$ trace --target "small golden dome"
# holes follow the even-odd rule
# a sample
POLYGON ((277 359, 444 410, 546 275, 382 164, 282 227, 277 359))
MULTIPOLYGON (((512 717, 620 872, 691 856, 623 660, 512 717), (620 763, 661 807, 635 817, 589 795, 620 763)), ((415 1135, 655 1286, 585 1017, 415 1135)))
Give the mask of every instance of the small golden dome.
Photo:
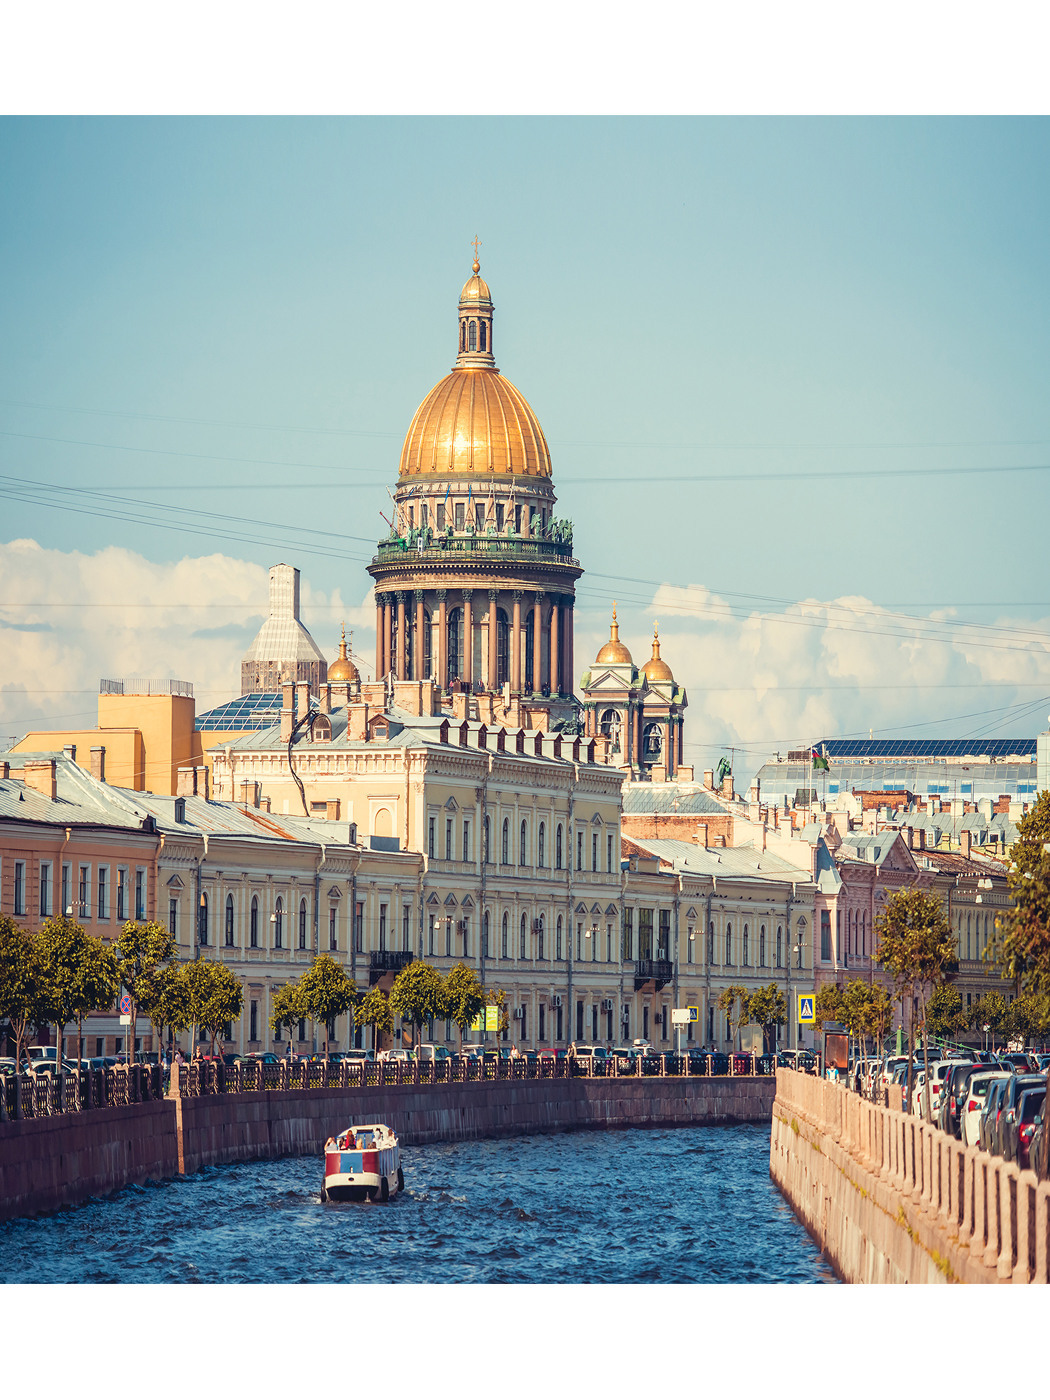
POLYGON ((649 681, 673 681, 673 674, 666 662, 661 659, 657 622, 654 626, 654 634, 651 658, 643 665, 642 670, 649 681))
POLYGON ((476 259, 472 269, 473 275, 467 280, 462 289, 460 296, 460 303, 469 302, 486 302, 491 304, 491 295, 489 287, 485 280, 480 277, 480 265, 476 259))
POLYGON ((433 475, 442 477, 486 473, 540 477, 551 477, 551 461, 547 442, 534 412, 520 391, 495 369, 456 368, 432 389, 416 412, 405 438, 398 477, 433 475))
POLYGON ((614 600, 610 636, 610 640, 602 646, 597 655, 595 664, 624 664, 633 665, 631 654, 628 649, 619 639, 616 605, 614 600))
POLYGON ((353 684, 359 682, 359 673, 355 665, 348 657, 345 629, 345 625, 343 625, 338 659, 328 667, 327 678, 330 683, 336 683, 347 682, 353 684))

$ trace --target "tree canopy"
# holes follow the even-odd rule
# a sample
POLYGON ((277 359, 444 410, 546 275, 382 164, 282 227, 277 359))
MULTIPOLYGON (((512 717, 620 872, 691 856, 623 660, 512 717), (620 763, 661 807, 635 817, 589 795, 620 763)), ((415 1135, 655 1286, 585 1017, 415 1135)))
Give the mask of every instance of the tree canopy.
POLYGON ((180 970, 188 991, 189 1010, 192 1023, 210 1035, 210 1053, 214 1054, 216 1037, 226 1024, 239 1019, 243 1006, 243 988, 238 978, 226 964, 202 958, 182 965, 180 970))
POLYGON ((414 960, 399 972, 392 986, 389 998, 390 1009, 403 1021, 415 1027, 417 1032, 417 1044, 421 1042, 423 1024, 445 1017, 449 998, 445 981, 434 967, 420 960, 414 960))
POLYGON ((392 1030, 393 1022, 389 1001, 378 985, 368 989, 355 1013, 356 1024, 373 1027, 373 1044, 380 1034, 388 1033, 392 1030))
POLYGON ((785 997, 776 984, 772 982, 766 986, 761 987, 751 994, 747 1003, 747 1019, 762 1027, 767 1050, 771 1053, 775 1050, 775 1033, 777 1027, 785 1024, 787 1017, 787 1007, 785 997))
POLYGON ((43 996, 40 972, 40 947, 38 937, 29 934, 8 916, 0 915, 0 1015, 9 1021, 16 1043, 16 1062, 21 1063, 28 1026, 46 1021, 46 1008, 43 996))
POLYGON ((351 1011, 359 1001, 360 995, 356 986, 343 969, 328 953, 317 957, 299 981, 300 1001, 302 1016, 324 1025, 325 1035, 325 1058, 329 1057, 329 1027, 336 1018, 351 1011))
POLYGON ((39 929, 38 940, 42 1003, 48 1020, 56 1025, 58 1033, 56 1038, 60 1049, 65 1025, 74 1020, 78 1025, 78 1062, 82 1055, 82 1018, 90 1012, 106 1010, 112 1006, 119 988, 118 956, 114 947, 100 938, 88 934, 80 924, 63 915, 46 919, 39 929))
POLYGON ((461 962, 451 969, 445 980, 447 1015, 458 1027, 461 1047, 464 1035, 488 1001, 486 990, 471 967, 461 962))
POLYGON ((132 996, 132 1022, 129 1043, 129 1063, 134 1061, 138 1004, 143 991, 148 991, 149 977, 159 965, 173 962, 177 956, 177 947, 173 936, 165 926, 155 921, 142 922, 128 921, 124 925, 116 943, 120 981, 132 996))
POLYGON ((1044 848, 1050 840, 1050 791, 1039 794, 1030 812, 1023 816, 1018 825, 1019 837, 1011 849, 1011 863, 1006 876, 1013 906, 997 918, 994 952, 1005 974, 1024 991, 1035 993, 1050 992, 1050 852, 1044 848))
POLYGON ((718 1000, 718 1007, 729 1019, 732 1032, 734 1037, 748 1018, 748 1007, 749 995, 746 988, 736 983, 725 988, 721 993, 718 1000))

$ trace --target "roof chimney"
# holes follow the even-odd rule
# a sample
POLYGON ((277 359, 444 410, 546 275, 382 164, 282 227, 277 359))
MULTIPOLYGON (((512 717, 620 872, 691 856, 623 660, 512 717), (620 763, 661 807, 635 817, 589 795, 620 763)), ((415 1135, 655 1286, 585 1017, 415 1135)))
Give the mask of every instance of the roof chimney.
POLYGON ((105 782, 105 757, 106 751, 105 746, 93 746, 90 751, 90 768, 91 776, 101 782, 105 782))
POLYGON ((972 835, 970 829, 963 829, 960 833, 960 845, 961 851, 964 857, 969 858, 971 854, 972 835))
POLYGON ((43 795, 53 802, 57 796, 56 771, 56 762, 53 758, 46 760, 25 760, 22 776, 27 787, 43 795))

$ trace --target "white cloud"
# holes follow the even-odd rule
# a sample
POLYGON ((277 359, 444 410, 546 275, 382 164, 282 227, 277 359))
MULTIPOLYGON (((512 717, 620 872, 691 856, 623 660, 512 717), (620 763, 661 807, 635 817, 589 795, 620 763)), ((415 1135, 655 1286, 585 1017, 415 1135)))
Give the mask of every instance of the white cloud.
MULTIPOLYGON (((239 693, 239 661, 268 610, 268 570, 263 566, 220 554, 157 564, 125 548, 106 548, 93 555, 46 549, 29 539, 0 544, 0 736, 16 735, 45 724, 93 724, 99 679, 127 677, 174 678, 192 681, 199 711, 239 693)), ((359 605, 346 605, 338 589, 328 595, 312 588, 304 574, 301 587, 302 619, 329 658, 336 656, 340 621, 355 631, 354 652, 369 658, 375 611, 370 589, 359 605)))

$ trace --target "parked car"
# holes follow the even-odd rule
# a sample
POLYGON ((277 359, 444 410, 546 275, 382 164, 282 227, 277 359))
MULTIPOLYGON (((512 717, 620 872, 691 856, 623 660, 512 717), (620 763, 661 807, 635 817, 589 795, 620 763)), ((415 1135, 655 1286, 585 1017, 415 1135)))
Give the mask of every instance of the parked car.
POLYGON ((256 1062, 266 1065, 278 1065, 283 1062, 274 1052, 258 1052, 249 1054, 243 1057, 243 1063, 256 1062))
POLYGON ((967 1087, 973 1076, 984 1068, 980 1063, 973 1061, 964 1061, 954 1065, 946 1081, 940 1104, 938 1123, 942 1130, 957 1137, 961 1136, 961 1110, 966 1098, 967 1087))
POLYGON ((1002 1095, 1001 1114, 999 1121, 999 1152, 1008 1161, 1016 1160, 1018 1114, 1021 1097, 1025 1090, 1044 1087, 1045 1081, 1041 1076, 1028 1073, 1011 1075, 1007 1081, 1002 1095))
POLYGON ((593 1044, 584 1044, 578 1045, 574 1043, 570 1048, 570 1057, 574 1062, 574 1073, 582 1075, 589 1074, 593 1076, 606 1074, 610 1057, 605 1046, 593 1044))
POLYGON ((1045 1131, 1045 1100, 1043 1105, 1037 1113, 1033 1127, 1034 1129, 1028 1144, 1029 1165, 1039 1180, 1044 1179, 1041 1164, 1042 1137, 1045 1131))
POLYGON ((980 1146, 980 1125, 988 1094, 992 1084, 1008 1077, 1004 1071, 979 1068, 966 1084, 966 1093, 961 1101, 960 1122, 960 1138, 964 1146, 980 1146))
POLYGON ((617 1072, 622 1075, 633 1073, 638 1051, 632 1046, 620 1046, 613 1048, 609 1055, 616 1066, 617 1072))
POLYGON ((1011 1144, 1012 1158, 1021 1170, 1027 1170, 1030 1165, 1030 1146, 1035 1129, 1037 1116, 1041 1113, 1046 1095, 1045 1087, 1027 1089, 1021 1096, 1017 1111, 1016 1121, 1011 1132, 1011 1144))
POLYGON ((342 1058, 354 1062, 374 1062, 376 1057, 372 1049, 352 1048, 344 1052, 341 1052, 342 1058))
POLYGON ((429 1043, 422 1043, 419 1048, 419 1055, 421 1062, 433 1062, 438 1063, 451 1061, 454 1057, 452 1053, 446 1046, 429 1043))
POLYGON ((996 1154, 1000 1152, 998 1141, 998 1125, 1001 1109, 1003 1092, 1010 1076, 1002 1073, 991 1085, 986 1096, 985 1108, 981 1116, 979 1132, 979 1145, 981 1149, 996 1154))

